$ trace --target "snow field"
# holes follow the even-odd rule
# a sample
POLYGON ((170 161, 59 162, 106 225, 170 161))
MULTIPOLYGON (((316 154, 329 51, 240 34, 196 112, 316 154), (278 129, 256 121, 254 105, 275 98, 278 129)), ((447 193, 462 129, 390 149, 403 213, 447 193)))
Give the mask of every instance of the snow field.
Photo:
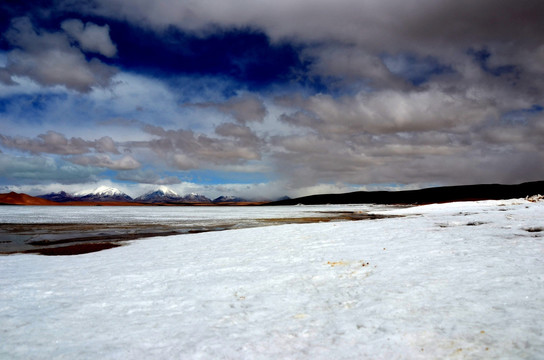
POLYGON ((544 353, 544 267, 543 218, 544 204, 516 200, 433 205, 383 212, 406 217, 367 221, 287 225, 176 236, 135 241, 126 246, 96 253, 65 257, 22 255, 0 257, 0 358, 21 359, 126 359, 273 359, 357 359, 516 358, 539 359, 544 353))

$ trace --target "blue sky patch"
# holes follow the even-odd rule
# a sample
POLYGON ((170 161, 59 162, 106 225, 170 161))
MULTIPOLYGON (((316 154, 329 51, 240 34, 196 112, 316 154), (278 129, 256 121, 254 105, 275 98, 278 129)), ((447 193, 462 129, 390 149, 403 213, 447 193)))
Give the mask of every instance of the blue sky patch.
POLYGON ((544 107, 540 105, 536 104, 529 108, 512 110, 503 114, 501 118, 502 122, 509 124, 519 125, 523 125, 527 124, 529 118, 544 111, 544 107))
POLYGON ((175 75, 215 76, 229 78, 239 82, 250 88, 259 88, 268 86, 273 83, 289 81, 292 73, 303 66, 298 56, 297 49, 289 44, 271 44, 266 35, 261 32, 247 28, 238 30, 219 31, 204 37, 198 36, 170 27, 161 34, 123 23, 118 22, 109 24, 112 41, 117 44, 118 56, 108 61, 112 64, 131 71, 141 71, 160 77, 168 77, 175 75))
POLYGON ((485 48, 479 50, 469 49, 467 53, 472 56, 475 62, 480 65, 481 69, 490 74, 497 77, 508 74, 512 74, 517 77, 520 70, 516 65, 510 64, 495 66, 489 66, 489 60, 492 55, 490 51, 485 48))
POLYGON ((388 54, 382 55, 382 60, 388 69, 394 74, 408 81, 417 87, 429 81, 432 76, 448 73, 453 73, 452 67, 448 65, 440 63, 438 59, 429 56, 425 57, 419 57, 412 54, 404 53, 394 55, 388 54))

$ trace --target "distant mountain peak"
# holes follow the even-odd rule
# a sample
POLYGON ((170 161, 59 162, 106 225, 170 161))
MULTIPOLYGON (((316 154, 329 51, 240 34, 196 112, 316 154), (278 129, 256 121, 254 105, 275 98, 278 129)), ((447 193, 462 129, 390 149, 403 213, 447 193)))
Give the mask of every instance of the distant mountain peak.
POLYGON ((216 198, 211 202, 216 203, 231 203, 244 202, 248 200, 238 197, 234 196, 230 195, 232 196, 220 196, 216 198))
POLYGON ((195 193, 192 193, 187 195, 182 198, 182 201, 192 203, 210 203, 212 202, 211 199, 210 199, 203 195, 195 193))
POLYGON ((74 195, 81 200, 88 201, 131 201, 132 199, 131 197, 120 190, 116 188, 105 186, 100 186, 95 189, 91 191, 86 191, 77 193, 74 195))
POLYGON ((37 196, 37 197, 48 200, 58 202, 64 202, 75 201, 79 200, 79 198, 64 191, 59 191, 61 192, 53 192, 46 194, 37 196))
POLYGON ((99 186, 99 187, 95 189, 92 193, 94 195, 120 195, 124 193, 119 190, 119 189, 111 187, 105 186, 99 186))
POLYGON ((90 195, 119 195, 124 193, 119 190, 119 189, 112 187, 102 185, 98 187, 93 190, 86 190, 75 193, 74 195, 80 197, 90 195))
POLYGON ((155 190, 163 193, 166 195, 173 196, 179 196, 176 192, 169 188, 163 185, 162 185, 157 188, 159 189, 155 190))
POLYGON ((178 202, 182 200, 181 196, 180 196, 174 191, 165 186, 160 186, 155 190, 150 191, 140 196, 135 199, 137 201, 154 203, 167 202, 178 202))

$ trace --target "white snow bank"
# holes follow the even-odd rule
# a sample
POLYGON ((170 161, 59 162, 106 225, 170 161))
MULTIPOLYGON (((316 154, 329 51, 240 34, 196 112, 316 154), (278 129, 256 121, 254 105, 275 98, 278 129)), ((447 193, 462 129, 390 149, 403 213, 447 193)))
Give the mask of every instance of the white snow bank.
POLYGON ((169 359, 173 358, 194 359, 341 359, 540 358, 544 352, 544 235, 543 204, 515 201, 442 204, 393 211, 411 216, 370 221, 290 225, 207 233, 134 241, 130 245, 101 252, 69 257, 48 257, 33 255, 0 256, 0 358, 19 359, 169 359))
POLYGON ((408 207, 389 209, 374 211, 374 213, 382 214, 399 215, 427 214, 433 216, 457 212, 466 212, 474 209, 483 212, 485 212, 491 209, 497 210, 497 207, 502 207, 524 205, 528 205, 529 201, 522 199, 509 199, 507 200, 493 200, 471 201, 440 203, 408 207))

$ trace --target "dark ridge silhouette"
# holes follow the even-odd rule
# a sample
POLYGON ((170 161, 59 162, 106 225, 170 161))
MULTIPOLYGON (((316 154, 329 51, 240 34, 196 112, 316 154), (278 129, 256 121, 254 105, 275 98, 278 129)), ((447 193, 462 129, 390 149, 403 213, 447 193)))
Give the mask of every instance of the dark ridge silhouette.
POLYGON ((79 198, 70 194, 69 194, 64 191, 62 191, 55 193, 53 192, 48 194, 40 195, 36 196, 36 197, 56 202, 61 203, 63 203, 73 201, 79 201, 79 198))
POLYGON ((223 203, 232 203, 245 202, 249 202, 246 199, 234 196, 226 196, 222 195, 224 196, 220 196, 212 200, 212 202, 216 204, 223 203))
POLYGON ((376 191, 372 192, 362 191, 339 194, 328 194, 314 195, 272 202, 265 205, 295 205, 299 204, 310 205, 338 204, 423 204, 464 201, 487 200, 496 200, 518 198, 544 193, 544 181, 536 181, 513 185, 487 184, 454 186, 427 188, 418 190, 398 191, 376 191))

